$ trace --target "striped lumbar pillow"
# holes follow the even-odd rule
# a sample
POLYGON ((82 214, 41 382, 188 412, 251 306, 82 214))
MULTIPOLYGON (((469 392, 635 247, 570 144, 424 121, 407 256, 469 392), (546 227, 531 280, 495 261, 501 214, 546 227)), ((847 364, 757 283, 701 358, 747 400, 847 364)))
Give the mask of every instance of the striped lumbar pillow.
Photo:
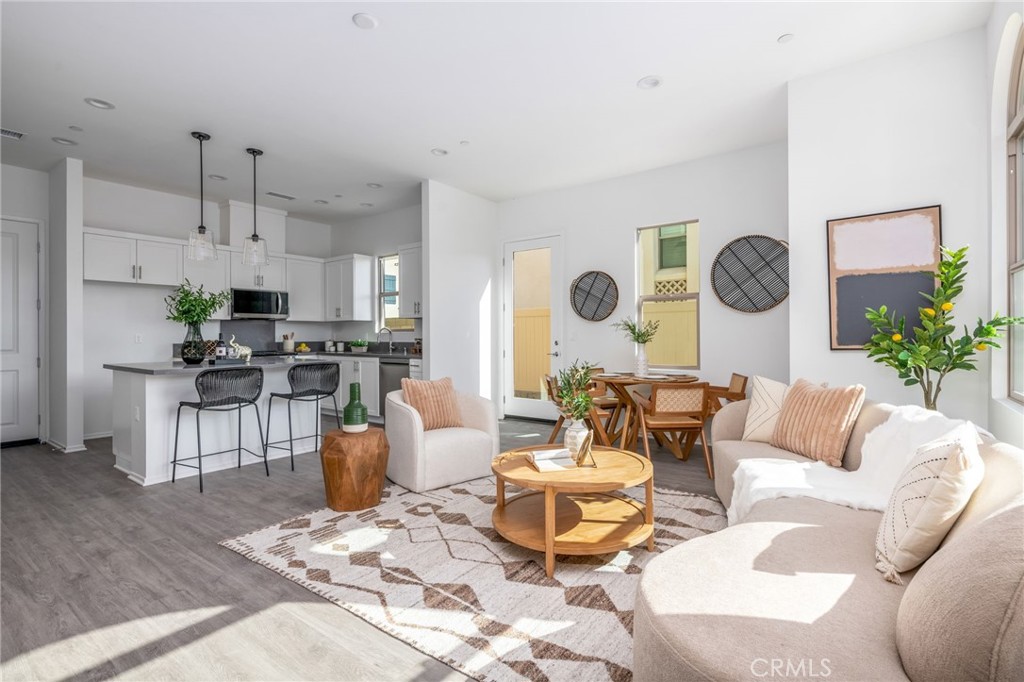
POLYGON ((800 378, 790 389, 787 394, 770 442, 774 446, 799 454, 810 459, 822 461, 834 467, 842 466, 843 458, 848 441, 864 400, 865 390, 863 385, 829 388, 815 385, 800 378))
POLYGON ((462 423, 455 392, 451 378, 447 377, 433 381, 402 378, 401 383, 405 401, 410 405, 420 414, 424 430, 428 430, 451 427, 461 427, 462 423))
POLYGON ((749 441, 770 442, 773 433, 787 393, 790 387, 786 384, 759 376, 754 376, 752 382, 752 389, 750 402, 743 433, 742 440, 749 441))
POLYGON ((876 567, 888 581, 903 584, 898 574, 917 567, 933 554, 958 518, 983 478, 985 468, 977 447, 979 438, 975 427, 969 422, 960 425, 945 435, 919 447, 894 489, 876 536, 876 567))

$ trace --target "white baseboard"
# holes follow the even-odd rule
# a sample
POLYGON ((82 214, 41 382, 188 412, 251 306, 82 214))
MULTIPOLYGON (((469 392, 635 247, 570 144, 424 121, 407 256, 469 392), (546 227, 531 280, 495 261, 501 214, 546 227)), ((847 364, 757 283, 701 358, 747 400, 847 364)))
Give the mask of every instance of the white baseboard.
POLYGON ((87 441, 102 438, 109 438, 113 436, 112 430, 107 432, 101 432, 89 434, 85 434, 83 440, 87 441))

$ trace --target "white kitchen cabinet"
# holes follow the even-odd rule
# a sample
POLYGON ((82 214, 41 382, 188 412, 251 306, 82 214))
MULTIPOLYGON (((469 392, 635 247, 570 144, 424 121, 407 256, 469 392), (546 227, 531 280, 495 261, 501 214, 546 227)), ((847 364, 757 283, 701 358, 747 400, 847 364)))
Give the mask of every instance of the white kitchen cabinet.
MULTIPOLYGON (((341 373, 338 390, 336 394, 339 411, 343 410, 350 398, 350 385, 355 382, 360 382, 361 402, 367 407, 368 415, 376 417, 380 417, 379 402, 379 358, 354 358, 350 356, 344 356, 339 362, 341 369, 341 373)), ((333 403, 329 406, 333 410, 333 403)))
POLYGON ((422 248, 420 244, 401 246, 398 253, 399 257, 399 316, 405 318, 419 318, 423 316, 422 292, 423 288, 422 248))
POLYGON ((174 286, 179 284, 183 277, 183 249, 181 244, 169 241, 149 240, 117 236, 96 232, 86 232, 83 236, 83 278, 89 280, 174 286))
POLYGON ((232 288, 247 289, 264 289, 282 291, 286 290, 286 260, 280 257, 270 256, 268 266, 259 267, 242 264, 242 252, 231 252, 231 258, 230 279, 232 288))
POLYGON ((324 279, 325 273, 325 267, 323 261, 288 258, 286 270, 287 276, 287 285, 286 289, 289 295, 289 321, 323 321, 325 309, 324 297, 325 291, 324 279))
MULTIPOLYGON (((199 261, 184 259, 184 276, 192 285, 197 286, 201 285, 206 292, 219 292, 231 289, 229 262, 231 253, 220 249, 217 260, 207 260, 199 261)), ((216 311, 211 318, 220 320, 230 319, 230 302, 216 311)))
POLYGON ((373 321, 373 257, 364 255, 354 254, 331 259, 325 265, 324 319, 328 321, 373 321))

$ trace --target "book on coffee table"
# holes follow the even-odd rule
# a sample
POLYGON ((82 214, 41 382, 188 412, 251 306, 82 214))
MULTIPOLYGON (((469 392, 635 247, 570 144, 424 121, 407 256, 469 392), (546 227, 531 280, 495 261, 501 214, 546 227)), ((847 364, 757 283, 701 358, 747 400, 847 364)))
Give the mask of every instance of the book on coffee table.
POLYGON ((576 468, 576 464, 569 452, 567 448, 554 449, 528 452, 526 458, 537 471, 541 472, 562 471, 576 468))

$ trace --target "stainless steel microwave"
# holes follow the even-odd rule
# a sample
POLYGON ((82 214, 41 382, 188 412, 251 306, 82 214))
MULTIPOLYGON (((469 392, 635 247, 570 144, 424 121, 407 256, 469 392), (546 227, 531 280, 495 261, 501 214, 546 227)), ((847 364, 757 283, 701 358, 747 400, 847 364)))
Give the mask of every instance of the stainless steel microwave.
POLYGON ((288 293, 279 291, 238 289, 232 289, 231 319, 251 319, 282 320, 287 319, 289 312, 288 293))

